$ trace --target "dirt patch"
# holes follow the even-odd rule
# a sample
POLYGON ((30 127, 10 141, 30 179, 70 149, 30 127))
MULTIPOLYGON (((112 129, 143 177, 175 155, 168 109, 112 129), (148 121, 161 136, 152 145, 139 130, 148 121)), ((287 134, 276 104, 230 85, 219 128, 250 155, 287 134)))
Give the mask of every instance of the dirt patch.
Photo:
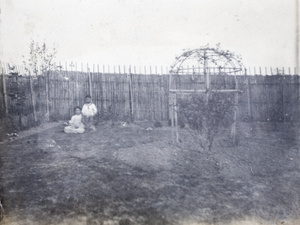
POLYGON ((172 168, 172 163, 171 159, 176 157, 177 153, 177 149, 174 149, 165 147, 165 143, 161 141, 157 141, 155 144, 151 144, 151 146, 147 145, 137 145, 133 147, 129 148, 120 149, 120 150, 114 153, 114 157, 122 162, 130 165, 139 167, 145 170, 167 170, 172 168))
POLYGON ((97 126, 97 131, 78 135, 64 134, 61 126, 56 126, 46 131, 28 135, 9 143, 2 144, 0 153, 1 165, 1 194, 4 198, 5 216, 2 224, 158 224, 297 224, 295 219, 299 218, 300 170, 300 153, 295 138, 295 128, 279 123, 280 129, 274 129, 267 124, 240 124, 239 146, 234 146, 221 139, 216 142, 213 152, 201 152, 198 147, 183 129, 180 133, 182 144, 172 144, 170 127, 148 129, 142 125, 104 123, 97 126))

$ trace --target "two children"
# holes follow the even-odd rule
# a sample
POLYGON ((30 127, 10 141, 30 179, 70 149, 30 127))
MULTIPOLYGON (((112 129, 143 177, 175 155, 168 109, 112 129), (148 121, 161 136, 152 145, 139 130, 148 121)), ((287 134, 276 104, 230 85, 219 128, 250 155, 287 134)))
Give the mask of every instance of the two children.
POLYGON ((85 104, 84 104, 82 109, 78 106, 74 108, 75 115, 72 116, 70 122, 69 120, 68 126, 64 128, 64 132, 67 133, 83 133, 85 130, 85 128, 94 131, 97 129, 94 126, 94 117, 97 113, 97 109, 94 103, 92 103, 91 97, 92 96, 88 95, 85 98, 85 104))

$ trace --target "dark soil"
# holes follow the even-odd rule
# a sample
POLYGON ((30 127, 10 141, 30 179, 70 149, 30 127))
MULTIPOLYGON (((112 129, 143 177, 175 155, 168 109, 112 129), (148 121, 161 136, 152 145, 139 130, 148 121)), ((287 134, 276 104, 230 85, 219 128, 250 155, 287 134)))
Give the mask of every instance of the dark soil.
POLYGON ((266 124, 240 124, 237 146, 232 145, 230 141, 221 139, 216 141, 212 152, 203 152, 184 129, 180 133, 181 144, 173 144, 171 138, 171 129, 167 127, 147 129, 148 125, 142 124, 118 124, 104 123, 98 125, 97 131, 74 135, 62 133, 62 127, 58 126, 36 134, 29 135, 14 141, 1 144, 0 159, 1 166, 0 183, 0 193, 3 198, 5 214, 2 224, 101 224, 105 225, 160 224, 299 224, 300 208, 300 153, 296 142, 295 127, 285 124, 270 125, 266 124))

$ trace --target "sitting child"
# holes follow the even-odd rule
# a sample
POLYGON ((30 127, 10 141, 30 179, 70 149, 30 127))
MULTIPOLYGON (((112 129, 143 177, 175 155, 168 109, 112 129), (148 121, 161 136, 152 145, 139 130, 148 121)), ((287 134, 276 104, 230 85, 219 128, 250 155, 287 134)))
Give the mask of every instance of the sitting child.
POLYGON ((84 104, 82 109, 83 121, 87 129, 90 129, 94 131, 97 129, 94 126, 94 116, 96 115, 97 111, 97 109, 94 103, 92 103, 91 96, 89 95, 88 94, 85 98, 85 104, 84 104))
POLYGON ((81 108, 78 106, 74 108, 75 115, 72 116, 71 119, 66 125, 69 125, 65 127, 64 130, 65 133, 84 133, 85 129, 84 130, 84 125, 81 120, 82 120, 81 108))

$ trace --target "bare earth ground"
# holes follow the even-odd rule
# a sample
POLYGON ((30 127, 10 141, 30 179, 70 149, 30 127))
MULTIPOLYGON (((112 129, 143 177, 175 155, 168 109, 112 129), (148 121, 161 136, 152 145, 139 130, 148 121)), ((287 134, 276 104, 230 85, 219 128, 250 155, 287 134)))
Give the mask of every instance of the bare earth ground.
POLYGON ((29 133, 14 141, 0 144, 1 175, 0 193, 3 197, 3 203, 5 210, 5 217, 0 223, 8 225, 15 224, 83 224, 124 225, 147 224, 152 225, 177 224, 300 224, 300 178, 300 153, 295 139, 294 126, 280 124, 275 126, 264 124, 241 124, 239 130, 239 146, 233 146, 227 141, 217 141, 212 153, 201 152, 186 133, 182 131, 180 144, 171 144, 171 131, 169 127, 157 128, 146 130, 148 124, 113 125, 108 122, 99 125, 94 133, 89 132, 79 135, 63 134, 61 126, 56 126, 45 131, 40 130, 38 134, 29 133))

